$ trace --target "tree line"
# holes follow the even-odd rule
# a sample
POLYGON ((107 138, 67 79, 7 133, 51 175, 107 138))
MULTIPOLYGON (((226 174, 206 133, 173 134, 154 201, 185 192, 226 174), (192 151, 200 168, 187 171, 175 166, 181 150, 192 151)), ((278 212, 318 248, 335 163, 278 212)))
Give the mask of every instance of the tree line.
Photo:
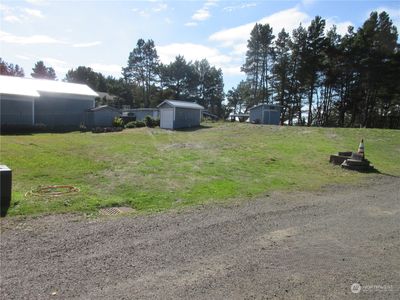
MULTIPOLYGON (((64 81, 74 83, 82 83, 99 92, 107 92, 115 97, 99 99, 99 104, 107 104, 116 107, 127 105, 135 108, 140 107, 154 107, 166 99, 173 99, 196 102, 203 106, 212 113, 224 117, 225 108, 223 103, 225 96, 222 70, 210 65, 207 59, 187 62, 183 56, 178 55, 173 62, 166 64, 160 62, 153 39, 147 40, 139 39, 134 49, 130 52, 126 67, 122 68, 122 77, 118 79, 112 76, 105 76, 89 67, 80 66, 67 72, 64 81)), ((56 76, 53 68, 45 66, 42 60, 35 64, 31 77, 56 80, 56 76)), ((0 59, 1 74, 13 76, 24 76, 24 70, 17 65, 9 64, 0 59)))
POLYGON ((398 36, 397 30, 386 12, 372 12, 362 26, 356 30, 350 26, 344 36, 339 35, 335 26, 326 31, 326 21, 319 16, 315 17, 307 28, 301 25, 293 31, 291 35, 282 29, 276 38, 273 34, 273 29, 267 24, 256 24, 251 32, 247 45, 246 58, 241 70, 246 74, 246 79, 227 92, 228 105, 234 112, 247 112, 250 107, 263 102, 279 104, 282 108, 281 123, 303 125, 353 127, 379 127, 400 128, 400 48, 397 42, 398 36))
MULTIPOLYGON (((397 29, 386 12, 373 12, 360 28, 349 27, 345 35, 338 34, 335 26, 327 29, 325 20, 317 15, 306 28, 301 23, 291 34, 282 29, 276 37, 273 33, 273 28, 268 24, 256 24, 250 33, 245 60, 241 70, 247 76, 236 87, 232 87, 225 96, 222 70, 210 65, 206 59, 192 62, 179 55, 169 64, 161 64, 153 40, 139 39, 136 45, 129 54, 126 66, 122 68, 121 78, 107 77, 84 66, 69 70, 63 80, 68 82, 85 83, 96 91, 109 93, 116 96, 111 99, 101 99, 100 103, 116 106, 129 105, 133 107, 154 107, 167 98, 196 102, 202 105, 212 113, 226 118, 230 113, 246 113, 252 106, 262 103, 272 103, 281 105, 281 123, 291 125, 357 127, 373 127, 400 128, 400 47, 397 42, 398 36, 397 29)), ((56 79, 54 69, 39 61, 32 70, 31 77, 56 79)), ((17 65, 9 64, 0 59, 0 73, 12 76, 24 76, 24 70, 17 65)))

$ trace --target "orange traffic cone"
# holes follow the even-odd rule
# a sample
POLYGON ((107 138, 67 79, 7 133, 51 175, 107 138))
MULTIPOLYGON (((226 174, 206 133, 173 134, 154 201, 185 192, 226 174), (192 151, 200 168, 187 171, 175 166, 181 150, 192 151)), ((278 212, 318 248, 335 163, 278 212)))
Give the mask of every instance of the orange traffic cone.
POLYGON ((363 139, 362 139, 359 145, 358 149, 357 153, 358 151, 358 154, 362 155, 363 159, 365 157, 364 146, 363 139))

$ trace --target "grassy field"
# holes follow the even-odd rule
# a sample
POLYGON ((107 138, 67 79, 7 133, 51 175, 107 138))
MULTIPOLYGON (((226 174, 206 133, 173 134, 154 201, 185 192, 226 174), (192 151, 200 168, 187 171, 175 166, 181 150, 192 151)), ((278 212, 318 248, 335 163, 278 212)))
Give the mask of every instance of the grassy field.
POLYGON ((78 212, 96 213, 99 208, 119 205, 130 206, 139 211, 155 211, 215 201, 219 202, 242 198, 247 199, 264 195, 273 190, 303 190, 316 189, 326 184, 337 183, 351 183, 370 175, 343 170, 328 163, 329 155, 343 150, 356 151, 361 138, 365 139, 366 156, 380 172, 400 177, 400 131, 390 130, 366 129, 311 128, 268 126, 233 123, 205 123, 201 129, 190 131, 170 131, 149 128, 131 129, 116 133, 95 134, 89 133, 44 134, 1 136, 1 162, 13 169, 13 198, 8 216, 49 213, 78 212), (80 192, 74 195, 51 198, 25 195, 29 191, 41 185, 72 185, 80 188, 80 192))

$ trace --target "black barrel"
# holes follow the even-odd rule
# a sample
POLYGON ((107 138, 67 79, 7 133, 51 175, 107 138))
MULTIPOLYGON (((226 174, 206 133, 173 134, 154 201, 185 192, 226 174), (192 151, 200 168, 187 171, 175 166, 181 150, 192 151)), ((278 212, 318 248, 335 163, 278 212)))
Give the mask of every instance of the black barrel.
POLYGON ((12 180, 12 170, 5 165, 0 165, 0 200, 1 216, 5 216, 6 215, 11 202, 12 180))

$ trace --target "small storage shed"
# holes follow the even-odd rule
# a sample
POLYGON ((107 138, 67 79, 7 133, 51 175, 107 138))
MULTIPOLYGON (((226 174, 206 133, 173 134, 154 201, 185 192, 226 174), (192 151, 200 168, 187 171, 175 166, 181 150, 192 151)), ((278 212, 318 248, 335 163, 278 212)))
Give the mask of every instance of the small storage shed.
POLYGON ((111 127, 113 123, 114 118, 116 117, 120 117, 121 115, 120 111, 118 109, 105 105, 89 109, 86 112, 86 124, 85 124, 88 128, 101 127, 111 127))
POLYGON ((169 129, 175 129, 196 127, 200 126, 202 111, 204 107, 198 104, 191 102, 172 100, 166 100, 159 104, 158 106, 160 113, 160 128, 169 129))
POLYGON ((280 118, 281 108, 279 105, 269 104, 260 104, 250 108, 250 122, 256 124, 262 124, 279 125, 280 123, 280 118))

